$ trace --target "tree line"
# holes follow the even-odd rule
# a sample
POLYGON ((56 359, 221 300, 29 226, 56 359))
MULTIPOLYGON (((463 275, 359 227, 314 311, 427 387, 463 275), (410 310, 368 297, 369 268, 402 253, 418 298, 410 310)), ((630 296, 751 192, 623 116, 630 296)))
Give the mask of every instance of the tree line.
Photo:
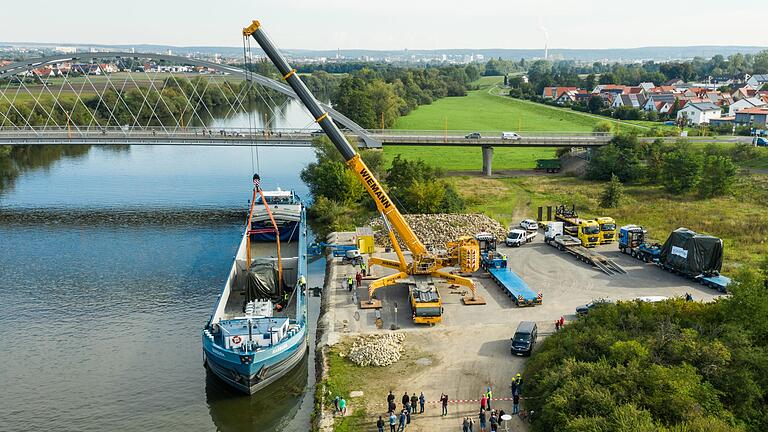
POLYGON ((334 107, 364 128, 391 128, 399 116, 404 116, 421 105, 431 104, 435 100, 445 97, 466 95, 471 82, 479 78, 480 72, 476 65, 451 66, 420 68, 385 67, 373 69, 367 68, 352 72, 342 78, 335 93, 331 97, 334 107))
MULTIPOLYGON (((302 170, 300 177, 309 188, 312 198, 312 204, 309 209, 314 231, 321 237, 335 231, 348 231, 365 224, 376 215, 376 207, 356 174, 349 170, 344 160, 330 141, 325 136, 314 141, 316 161, 310 163, 302 170)), ((455 213, 464 210, 465 203, 453 186, 442 178, 442 172, 420 160, 410 161, 398 155, 392 160, 390 166, 386 167, 382 152, 378 150, 361 150, 360 155, 371 171, 381 183, 396 206, 404 213, 455 213)))
POLYGON ((534 410, 532 430, 536 432, 637 431, 682 432, 768 431, 768 320, 768 257, 759 270, 743 270, 738 276, 730 297, 707 303, 677 299, 654 304, 636 301, 602 305, 546 339, 527 364, 524 375, 526 382, 524 397, 525 410, 534 410))
POLYGON ((680 195, 695 193, 702 198, 722 196, 731 193, 739 171, 734 161, 744 161, 755 157, 756 150, 748 144, 741 144, 728 148, 710 145, 702 149, 693 147, 689 142, 682 140, 672 143, 667 143, 660 139, 650 142, 640 142, 634 134, 620 134, 613 138, 609 144, 594 150, 586 170, 586 178, 593 180, 610 181, 604 194, 606 207, 617 207, 619 203, 620 188, 615 182, 634 184, 660 185, 671 194, 680 195))

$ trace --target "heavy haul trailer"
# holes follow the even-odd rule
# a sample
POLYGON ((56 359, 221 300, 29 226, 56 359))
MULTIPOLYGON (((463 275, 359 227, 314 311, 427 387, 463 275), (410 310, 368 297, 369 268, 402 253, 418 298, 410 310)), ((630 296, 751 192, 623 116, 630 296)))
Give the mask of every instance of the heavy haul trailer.
POLYGON ((500 286, 506 295, 510 297, 519 306, 528 306, 542 303, 542 293, 536 293, 532 291, 522 279, 507 267, 507 255, 500 253, 496 250, 496 237, 491 233, 484 232, 476 235, 481 251, 481 267, 487 271, 496 284, 500 286))
POLYGON ((542 304, 543 296, 541 292, 537 293, 530 289, 524 281, 515 273, 506 267, 500 268, 490 268, 487 270, 493 281, 501 287, 505 294, 511 298, 517 306, 529 306, 542 304))
POLYGON ((719 273, 722 267, 723 243, 721 239, 711 236, 699 234, 686 228, 679 228, 672 232, 661 248, 657 264, 666 270, 694 280, 704 285, 717 289, 722 292, 726 292, 731 280, 719 273))
POLYGON ((592 247, 597 246, 600 242, 600 226, 596 220, 590 220, 580 219, 574 208, 568 209, 563 205, 555 208, 555 220, 563 223, 563 233, 578 239, 583 247, 592 247))
POLYGON ((590 249, 583 247, 580 240, 572 236, 563 233, 563 222, 548 222, 544 237, 544 242, 562 251, 572 255, 581 261, 592 265, 608 275, 621 274, 627 274, 626 270, 612 260, 590 249))
POLYGON ((620 228, 618 246, 620 251, 647 263, 651 263, 668 271, 682 275, 699 283, 725 293, 732 279, 719 274, 722 263, 722 241, 715 237, 701 235, 682 227, 674 231, 663 245, 646 241, 646 232, 641 226, 633 225, 627 225, 620 228))

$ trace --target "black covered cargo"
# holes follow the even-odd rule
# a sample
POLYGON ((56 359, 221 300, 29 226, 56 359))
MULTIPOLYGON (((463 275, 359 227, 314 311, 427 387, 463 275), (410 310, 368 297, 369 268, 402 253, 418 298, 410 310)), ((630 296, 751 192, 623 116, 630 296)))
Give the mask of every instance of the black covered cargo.
POLYGON ((660 255, 660 262, 664 267, 672 269, 690 276, 706 275, 707 276, 719 274, 722 266, 723 250, 722 240, 716 237, 699 234, 686 228, 679 228, 672 232, 662 247, 660 255))

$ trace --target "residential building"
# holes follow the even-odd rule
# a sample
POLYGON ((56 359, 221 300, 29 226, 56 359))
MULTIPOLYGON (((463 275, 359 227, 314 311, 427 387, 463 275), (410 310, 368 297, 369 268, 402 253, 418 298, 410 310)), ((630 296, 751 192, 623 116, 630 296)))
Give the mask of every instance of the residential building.
POLYGON ((736 90, 732 95, 733 100, 739 100, 745 98, 754 97, 756 94, 756 90, 748 85, 746 85, 736 90))
POLYGON ((578 90, 577 87, 545 87, 543 90, 542 97, 546 99, 551 99, 556 100, 564 93, 570 91, 574 91, 578 90))
POLYGON ((764 107, 756 107, 754 108, 748 108, 736 112, 735 123, 741 125, 747 125, 755 127, 765 127, 768 119, 768 108, 764 107))
POLYGON ((768 74, 755 74, 748 78, 746 82, 752 88, 757 90, 761 90, 764 85, 768 83, 768 74))
POLYGON ((626 94, 622 95, 619 95, 615 97, 611 108, 618 108, 622 106, 627 106, 638 109, 642 109, 646 101, 645 97, 641 94, 626 94))
POLYGON ((683 108, 678 111, 677 118, 679 120, 684 119, 687 124, 694 125, 709 124, 712 119, 716 119, 721 117, 721 108, 714 104, 705 102, 703 103, 689 103, 683 108))
POLYGON ((735 116, 736 112, 744 109, 756 107, 761 107, 767 104, 766 102, 759 98, 755 97, 749 98, 744 98, 737 101, 730 105, 728 115, 731 116, 735 116))
POLYGON ((670 107, 674 105, 675 101, 677 100, 677 96, 673 93, 651 93, 643 106, 643 110, 648 111, 654 111, 659 112, 659 103, 662 102, 668 103, 670 107))

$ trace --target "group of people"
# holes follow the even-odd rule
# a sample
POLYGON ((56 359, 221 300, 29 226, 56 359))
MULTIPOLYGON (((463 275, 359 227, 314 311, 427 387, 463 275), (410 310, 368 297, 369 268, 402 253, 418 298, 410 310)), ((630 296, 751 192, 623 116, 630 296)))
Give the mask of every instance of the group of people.
POLYGON ((340 414, 343 416, 347 415, 346 414, 347 409, 346 408, 347 404, 346 400, 342 397, 340 397, 337 395, 334 399, 335 414, 340 414))
POLYGON ((556 331, 557 331, 561 330, 564 326, 565 320, 563 316, 560 317, 560 318, 555 321, 555 327, 556 331))
MULTIPOLYGON (((413 392, 410 397, 406 391, 401 398, 402 408, 397 416, 395 413, 397 409, 394 395, 391 390, 387 397, 387 402, 390 432, 397 432, 404 431, 407 425, 411 423, 411 414, 423 414, 425 410, 426 399, 422 391, 418 397, 413 392)), ((385 421, 380 415, 377 424, 378 432, 384 432, 385 421)))

